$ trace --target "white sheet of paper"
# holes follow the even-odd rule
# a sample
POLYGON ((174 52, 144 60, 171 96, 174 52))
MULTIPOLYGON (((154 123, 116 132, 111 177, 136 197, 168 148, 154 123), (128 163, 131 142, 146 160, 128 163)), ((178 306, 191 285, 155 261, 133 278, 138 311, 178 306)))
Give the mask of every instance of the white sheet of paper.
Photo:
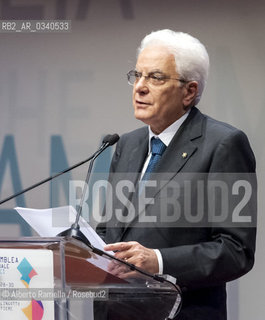
MULTIPOLYGON (((75 220, 77 212, 72 206, 65 206, 63 207, 52 208, 44 209, 34 209, 30 208, 16 207, 15 209, 28 224, 42 237, 54 237, 61 232, 71 227, 75 220)), ((100 238, 94 230, 81 216, 79 222, 81 232, 83 233, 93 246, 99 249, 104 251, 105 242, 100 238)), ((97 255, 97 259, 89 259, 89 261, 104 270, 107 271, 108 260, 107 260, 97 255)), ((113 252, 108 251, 108 253, 113 254, 113 252)))

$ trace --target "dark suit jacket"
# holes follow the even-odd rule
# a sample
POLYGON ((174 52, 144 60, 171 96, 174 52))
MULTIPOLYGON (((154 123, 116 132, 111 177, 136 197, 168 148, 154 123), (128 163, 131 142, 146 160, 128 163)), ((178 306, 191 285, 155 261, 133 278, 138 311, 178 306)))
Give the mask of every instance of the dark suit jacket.
MULTIPOLYGON (((189 115, 173 138, 163 155, 156 171, 162 175, 167 172, 166 181, 178 181, 182 188, 185 179, 178 178, 183 174, 187 174, 190 180, 196 179, 195 173, 204 173, 218 177, 224 173, 243 174, 245 179, 245 174, 252 173, 252 194, 247 204, 244 208, 244 214, 251 216, 252 225, 236 224, 231 223, 232 212, 228 212, 227 222, 216 224, 205 224, 210 213, 207 205, 204 209, 203 223, 195 225, 185 224, 185 219, 166 224, 152 223, 143 228, 139 220, 140 212, 136 210, 136 218, 129 222, 121 223, 116 220, 115 214, 107 226, 105 240, 108 244, 119 241, 137 241, 146 247, 160 249, 163 258, 164 274, 169 274, 177 277, 177 282, 183 290, 183 308, 177 319, 219 319, 226 320, 226 296, 225 283, 246 273, 252 268, 254 261, 255 241, 256 231, 255 227, 256 217, 255 159, 247 138, 243 132, 227 124, 215 120, 202 114, 197 108, 193 107, 189 115)), ((110 169, 110 181, 114 184, 118 181, 117 176, 132 180, 136 184, 148 151, 148 128, 144 127, 122 136, 117 145, 110 169), (132 179, 130 173, 136 173, 132 179)), ((164 192, 166 183, 162 182, 156 187, 151 188, 151 195, 156 199, 156 203, 145 207, 145 216, 155 216, 160 218, 164 214, 160 202, 168 196, 164 192)), ((197 200, 192 198, 189 202, 191 206, 191 213, 196 215, 197 200)), ((114 198, 114 209, 120 207, 121 200, 114 198)), ((181 207, 185 205, 184 199, 179 199, 181 207)), ((175 206, 168 205, 167 213, 170 217, 170 208, 175 206)), ((137 203, 132 195, 131 203, 137 203)), ((184 209, 181 215, 185 215, 184 209)))

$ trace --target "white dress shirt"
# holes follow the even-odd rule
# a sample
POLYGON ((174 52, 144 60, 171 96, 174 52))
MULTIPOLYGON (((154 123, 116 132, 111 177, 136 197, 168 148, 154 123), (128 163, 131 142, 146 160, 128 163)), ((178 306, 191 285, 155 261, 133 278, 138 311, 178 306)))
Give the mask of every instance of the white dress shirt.
MULTIPOLYGON (((172 139, 180 127, 187 117, 190 111, 189 109, 184 115, 173 123, 158 135, 152 132, 152 131, 149 125, 149 147, 148 154, 143 167, 141 174, 141 180, 146 170, 150 160, 152 154, 151 151, 151 138, 153 137, 158 138, 168 147, 172 139)), ((162 256, 159 250, 158 249, 154 249, 155 252, 157 256, 159 267, 159 274, 163 274, 163 261, 162 256)))

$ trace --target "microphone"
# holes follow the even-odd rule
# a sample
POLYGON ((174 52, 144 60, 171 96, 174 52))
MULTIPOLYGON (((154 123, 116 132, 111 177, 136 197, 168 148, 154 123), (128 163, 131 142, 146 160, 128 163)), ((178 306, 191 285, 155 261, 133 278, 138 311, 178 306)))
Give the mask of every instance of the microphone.
POLYGON ((37 187, 45 183, 50 181, 55 178, 76 168, 91 160, 95 158, 109 146, 110 146, 116 143, 119 139, 119 135, 115 134, 111 135, 110 134, 105 136, 99 149, 91 156, 85 160, 82 161, 66 169, 39 182, 34 184, 31 186, 8 197, 0 201, 0 205, 1 205, 8 201, 37 187))
POLYGON ((109 143, 110 146, 116 143, 119 139, 119 135, 117 134, 109 135, 111 134, 107 135, 104 137, 102 142, 105 143, 109 143))
POLYGON ((82 195, 77 215, 75 221, 70 228, 58 234, 57 236, 62 237, 73 237, 89 246, 89 247, 93 247, 92 246, 90 242, 80 230, 79 221, 82 211, 83 204, 85 197, 86 192, 92 169, 95 159, 108 147, 116 143, 119 139, 119 135, 118 134, 114 134, 112 135, 108 135, 104 137, 101 147, 97 150, 91 158, 91 162, 90 163, 85 181, 85 184, 82 193, 82 195))

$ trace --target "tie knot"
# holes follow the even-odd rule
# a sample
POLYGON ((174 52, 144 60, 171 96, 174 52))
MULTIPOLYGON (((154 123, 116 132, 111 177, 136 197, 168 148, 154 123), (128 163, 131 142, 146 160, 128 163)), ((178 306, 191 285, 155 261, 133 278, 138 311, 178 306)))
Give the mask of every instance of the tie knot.
POLYGON ((151 145, 152 155, 158 155, 162 156, 162 155, 166 148, 166 145, 158 138, 154 138, 154 136, 151 140, 151 145))

